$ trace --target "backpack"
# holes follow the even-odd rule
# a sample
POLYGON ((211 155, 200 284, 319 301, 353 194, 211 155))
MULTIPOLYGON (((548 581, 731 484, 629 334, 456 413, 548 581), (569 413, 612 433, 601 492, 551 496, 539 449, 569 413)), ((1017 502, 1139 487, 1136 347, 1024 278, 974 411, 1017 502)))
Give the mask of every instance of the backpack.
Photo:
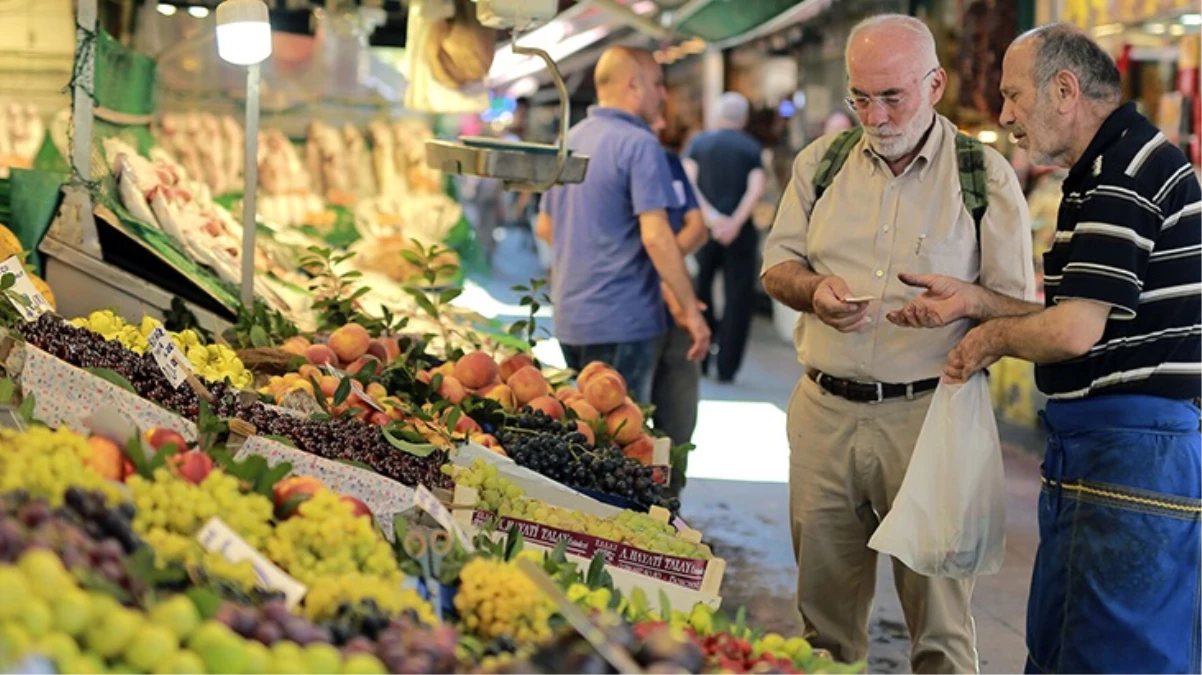
MULTIPOLYGON (((962 201, 973 218, 977 241, 980 242, 980 228, 988 203, 984 145, 976 139, 957 132, 955 142, 962 201)), ((816 170, 813 181, 816 204, 842 168, 853 148, 863 135, 863 127, 855 127, 840 133, 825 153, 816 170)))

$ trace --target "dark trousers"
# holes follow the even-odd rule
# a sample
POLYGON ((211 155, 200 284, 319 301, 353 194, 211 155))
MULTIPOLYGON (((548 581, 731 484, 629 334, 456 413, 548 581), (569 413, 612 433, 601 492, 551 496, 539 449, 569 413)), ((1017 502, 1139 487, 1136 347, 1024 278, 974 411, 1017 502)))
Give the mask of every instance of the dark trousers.
MULTIPOLYGON (((720 380, 732 380, 738 372, 745 352, 752 317, 757 269, 757 253, 758 233, 753 225, 746 223, 728 247, 711 240, 696 254, 699 270, 696 282, 698 299, 707 305, 705 316, 712 332, 712 341, 717 347, 717 373, 720 380), (713 287, 716 274, 719 270, 723 271, 725 304, 721 319, 716 318, 713 306, 713 287)), ((707 373, 712 359, 708 358, 702 367, 707 373)))
POLYGON ((629 396, 637 403, 645 404, 650 401, 653 375, 655 371, 657 352, 661 336, 645 340, 632 342, 586 345, 560 345, 568 367, 579 372, 584 366, 593 361, 599 361, 610 365, 625 379, 629 396))

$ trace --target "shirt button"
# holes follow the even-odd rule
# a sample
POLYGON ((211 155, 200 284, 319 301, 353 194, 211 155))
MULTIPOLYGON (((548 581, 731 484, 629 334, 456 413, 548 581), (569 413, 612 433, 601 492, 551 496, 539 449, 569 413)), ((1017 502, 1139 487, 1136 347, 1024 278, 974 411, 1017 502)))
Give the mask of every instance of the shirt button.
POLYGON ((890 231, 890 227, 888 226, 884 226, 883 231, 883 232, 887 232, 886 233, 890 231))
POLYGON ((872 317, 866 317, 865 321, 867 325, 872 323, 872 317))
POLYGON ((875 277, 880 278, 884 276, 884 274, 883 270, 879 269, 875 271, 875 277))

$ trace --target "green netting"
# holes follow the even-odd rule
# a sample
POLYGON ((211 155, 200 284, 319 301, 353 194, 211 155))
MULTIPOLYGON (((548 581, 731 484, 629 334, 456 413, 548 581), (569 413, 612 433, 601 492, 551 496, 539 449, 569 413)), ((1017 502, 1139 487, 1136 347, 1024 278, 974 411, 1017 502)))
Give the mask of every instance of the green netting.
POLYGON ((98 105, 118 112, 135 115, 149 115, 155 113, 156 65, 153 59, 126 48, 104 30, 98 29, 96 44, 94 94, 98 105))
POLYGON ((61 187, 68 179, 67 173, 51 173, 42 171, 14 169, 11 174, 10 214, 2 220, 17 237, 25 251, 29 251, 28 261, 39 275, 44 274, 43 264, 38 247, 57 213, 61 199, 61 187))
POLYGON ((677 28, 679 33, 690 35, 709 41, 721 41, 744 33, 775 17, 796 4, 796 0, 758 0, 752 3, 745 0, 711 0, 677 28))

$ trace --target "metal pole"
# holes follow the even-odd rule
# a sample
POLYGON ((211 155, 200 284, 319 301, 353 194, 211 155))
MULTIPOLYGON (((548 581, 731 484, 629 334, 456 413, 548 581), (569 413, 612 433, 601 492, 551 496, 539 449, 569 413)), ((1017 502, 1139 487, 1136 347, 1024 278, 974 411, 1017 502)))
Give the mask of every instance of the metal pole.
POLYGON ((88 36, 97 32, 97 0, 79 0, 75 19, 78 23, 76 37, 75 74, 70 159, 76 177, 64 187, 64 202, 51 233, 73 246, 77 246, 96 258, 100 258, 101 253, 93 215, 93 206, 88 187, 81 182, 92 178, 92 148, 94 103, 90 92, 94 91, 96 39, 88 40, 88 36), (86 41, 87 46, 83 51, 78 47, 86 41))
POLYGON ((257 161, 259 118, 260 80, 260 64, 249 65, 247 72, 245 167, 245 182, 243 202, 243 229, 241 301, 247 311, 253 310, 254 300, 255 243, 256 227, 257 161))

